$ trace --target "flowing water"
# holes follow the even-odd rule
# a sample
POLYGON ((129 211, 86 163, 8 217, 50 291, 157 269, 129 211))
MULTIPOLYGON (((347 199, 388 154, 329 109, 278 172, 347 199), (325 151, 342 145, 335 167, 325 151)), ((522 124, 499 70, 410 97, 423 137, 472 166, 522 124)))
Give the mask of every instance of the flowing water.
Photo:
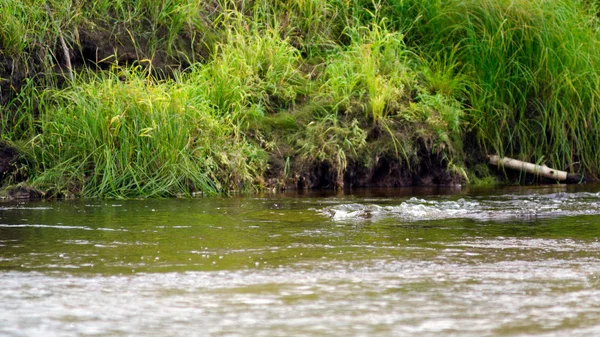
POLYGON ((29 202, 0 202, 0 336, 599 336, 600 328, 600 186, 571 187, 555 186, 530 188, 508 188, 493 190, 367 190, 344 195, 328 193, 280 194, 245 197, 161 200, 29 202))

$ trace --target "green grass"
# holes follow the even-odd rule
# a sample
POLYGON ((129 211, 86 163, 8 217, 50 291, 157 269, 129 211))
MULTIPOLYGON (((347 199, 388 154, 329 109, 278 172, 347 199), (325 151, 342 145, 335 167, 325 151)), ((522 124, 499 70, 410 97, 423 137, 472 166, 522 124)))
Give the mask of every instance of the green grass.
POLYGON ((433 160, 463 180, 489 181, 489 173, 478 166, 487 154, 506 155, 598 178, 600 165, 599 130, 600 67, 598 11, 594 2, 525 0, 447 1, 432 0, 350 1, 299 0, 292 1, 100 0, 90 2, 29 0, 22 2, 4 0, 0 18, 0 60, 15 70, 2 73, 1 138, 21 148, 30 174, 26 183, 45 191, 71 195, 123 197, 188 195, 196 191, 211 194, 262 188, 268 176, 284 179, 309 173, 316 167, 326 167, 338 187, 342 186, 349 167, 373 168, 380 158, 388 158, 408 172, 417 172, 422 159, 433 160), (64 61, 56 27, 60 27, 75 63, 75 81, 64 81, 64 61), (115 49, 93 60, 94 37, 115 49), (52 10, 53 23, 45 11, 45 4, 52 10))
POLYGON ((264 154, 262 150, 244 140, 235 124, 226 118, 218 116, 208 102, 194 96, 190 86, 169 82, 161 82, 134 70, 115 69, 115 73, 97 75, 89 74, 73 88, 47 91, 43 97, 39 128, 43 131, 27 143, 29 156, 37 165, 37 173, 31 182, 34 187, 63 194, 77 193, 89 197, 173 196, 195 192, 213 194, 254 188, 256 179, 264 169, 264 154))
POLYGON ((577 166, 597 177, 600 160, 597 144, 599 134, 592 125, 596 125, 600 114, 596 103, 598 99, 600 62, 598 29, 596 21, 581 2, 556 0, 552 1, 490 0, 485 1, 392 1, 386 9, 390 17, 403 19, 395 22, 397 28, 405 30, 409 46, 416 47, 422 54, 433 55, 433 68, 441 64, 464 80, 464 89, 459 90, 456 96, 469 111, 467 118, 484 152, 517 157, 529 161, 543 161, 562 170, 577 166))
POLYGON ((258 23, 249 23, 240 16, 227 20, 230 25, 226 32, 224 41, 215 46, 214 58, 204 64, 196 64, 183 79, 199 91, 195 94, 209 100, 222 114, 229 115, 239 123, 245 125, 265 112, 274 112, 293 103, 298 95, 305 91, 305 80, 303 74, 299 71, 300 57, 298 50, 291 46, 288 41, 280 36, 280 26, 265 26, 258 23))

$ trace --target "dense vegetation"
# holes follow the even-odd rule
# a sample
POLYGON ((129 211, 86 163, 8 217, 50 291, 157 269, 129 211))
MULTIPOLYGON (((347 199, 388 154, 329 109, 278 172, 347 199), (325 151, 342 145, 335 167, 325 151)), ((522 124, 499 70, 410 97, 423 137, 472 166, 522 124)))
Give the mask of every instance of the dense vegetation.
POLYGON ((116 1, 0 0, 0 80, 1 90, 0 149, 17 149, 18 153, 0 173, 4 186, 20 183, 50 194, 93 196, 169 196, 199 192, 207 194, 297 185, 304 187, 391 186, 415 184, 489 181, 486 154, 504 155, 598 178, 600 163, 600 39, 595 2, 556 0, 389 0, 210 0, 120 0, 116 1))

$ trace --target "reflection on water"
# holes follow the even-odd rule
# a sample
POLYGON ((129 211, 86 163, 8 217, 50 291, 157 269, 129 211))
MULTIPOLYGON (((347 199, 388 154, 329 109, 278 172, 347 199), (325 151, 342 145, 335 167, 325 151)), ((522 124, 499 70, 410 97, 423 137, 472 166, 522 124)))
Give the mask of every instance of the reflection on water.
POLYGON ((343 195, 315 194, 272 195, 223 199, 18 203, 0 203, 0 336, 61 336, 84 335, 139 336, 483 336, 591 336, 600 334, 600 198, 593 186, 574 188, 505 189, 500 191, 438 191, 372 190, 343 195))

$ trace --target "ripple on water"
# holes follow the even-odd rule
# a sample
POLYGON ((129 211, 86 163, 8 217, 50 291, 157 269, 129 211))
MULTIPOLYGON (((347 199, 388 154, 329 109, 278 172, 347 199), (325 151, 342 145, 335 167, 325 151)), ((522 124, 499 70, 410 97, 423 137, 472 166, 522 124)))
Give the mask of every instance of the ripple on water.
POLYGON ((3 206, 5 207, 0 206, 0 211, 9 210, 27 210, 31 211, 40 210, 52 210, 52 207, 44 207, 42 206, 34 207, 22 205, 17 205, 19 206, 3 206))
POLYGON ((335 336, 346 335, 385 336, 396 335, 429 336, 434 334, 470 336, 513 334, 541 334, 552 331, 554 336, 560 336, 563 328, 571 336, 582 336, 590 332, 600 333, 600 292, 596 279, 599 259, 581 259, 572 260, 500 261, 476 263, 389 259, 362 261, 320 261, 308 267, 291 265, 286 267, 231 271, 137 274, 129 276, 102 276, 84 277, 53 274, 10 272, 0 274, 3 321, 0 334, 43 335, 51 330, 58 334, 107 334, 152 335, 158 331, 165 336, 195 335, 199 330, 210 336, 230 335, 243 336, 335 336))
MULTIPOLYGON (((311 216, 290 226, 290 222, 263 222, 271 213, 239 213, 260 225, 248 229, 252 222, 229 224, 221 218, 198 217, 194 222, 171 224, 164 218, 143 226, 120 226, 122 219, 112 210, 110 222, 125 233, 99 230, 88 214, 69 223, 88 225, 13 231, 19 235, 31 234, 29 242, 18 235, 0 240, 0 245, 10 246, 16 252, 0 256, 5 269, 0 271, 0 336, 71 336, 80 335, 179 336, 186 335, 225 336, 593 336, 600 335, 600 243, 592 239, 598 230, 589 229, 590 235, 571 236, 572 231, 544 232, 559 226, 551 220, 516 227, 471 221, 454 221, 446 226, 405 226, 349 225, 344 222, 371 221, 389 218, 410 221, 452 218, 496 220, 600 213, 599 194, 558 193, 551 195, 511 195, 455 198, 451 196, 396 199, 332 199, 325 204, 308 200, 307 204, 338 223, 311 216), (248 262, 205 270, 206 261, 225 261, 236 254, 248 262), (92 268, 83 268, 100 260, 111 273, 99 274, 92 268), (184 237, 172 251, 162 243, 184 237), (131 244, 144 254, 123 254, 131 244), (47 243, 48 238, 57 238, 61 248, 47 243), (150 273, 128 272, 137 266, 150 273), (29 264, 40 269, 26 272, 29 264), (199 242, 198 236, 211 239, 199 242)), ((576 229, 597 226, 596 217, 580 217, 576 229)))

